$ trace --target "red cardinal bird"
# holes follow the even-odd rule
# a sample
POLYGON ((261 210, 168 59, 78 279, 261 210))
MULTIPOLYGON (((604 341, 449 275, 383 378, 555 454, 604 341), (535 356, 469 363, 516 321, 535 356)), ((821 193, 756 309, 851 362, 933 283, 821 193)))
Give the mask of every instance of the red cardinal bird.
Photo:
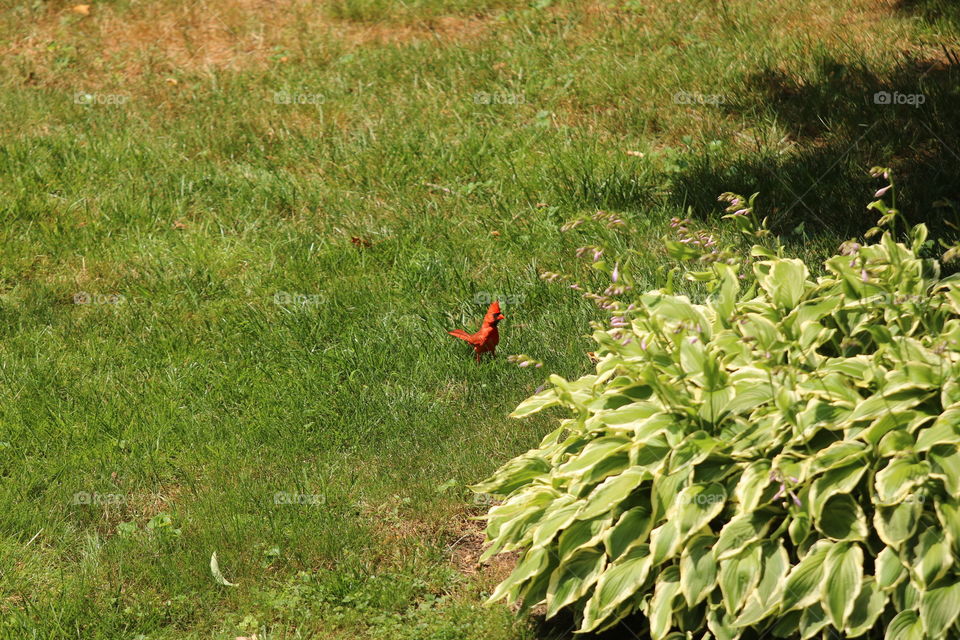
POLYGON ((489 352, 494 356, 495 349, 499 342, 497 324, 506 317, 501 313, 498 301, 494 301, 489 307, 483 321, 482 327, 475 333, 471 335, 460 329, 449 331, 450 335, 464 340, 473 346, 477 363, 481 361, 481 354, 489 352))

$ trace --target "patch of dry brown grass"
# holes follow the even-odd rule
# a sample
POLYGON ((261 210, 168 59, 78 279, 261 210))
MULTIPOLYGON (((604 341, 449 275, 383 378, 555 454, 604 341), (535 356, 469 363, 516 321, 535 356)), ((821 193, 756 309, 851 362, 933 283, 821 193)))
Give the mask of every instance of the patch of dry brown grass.
POLYGON ((94 3, 86 16, 74 11, 68 3, 28 17, 9 18, 6 27, 14 33, 0 49, 0 55, 15 62, 27 84, 55 85, 66 76, 73 82, 80 77, 87 86, 100 87, 149 75, 171 76, 222 70, 235 71, 266 68, 272 64, 295 64, 305 41, 326 43, 332 51, 359 47, 405 44, 420 40, 455 41, 477 37, 486 27, 488 20, 477 17, 446 16, 415 21, 366 23, 333 20, 325 14, 320 4, 306 0, 227 0, 220 2, 133 2, 125 9, 94 3))

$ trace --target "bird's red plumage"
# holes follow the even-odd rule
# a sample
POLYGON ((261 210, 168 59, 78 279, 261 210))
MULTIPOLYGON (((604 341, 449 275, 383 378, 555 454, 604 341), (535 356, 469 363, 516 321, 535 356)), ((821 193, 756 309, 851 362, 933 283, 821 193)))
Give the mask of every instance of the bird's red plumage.
POLYGON ((480 362, 481 354, 488 352, 495 355, 495 349, 499 342, 499 335, 497 327, 497 323, 506 317, 500 311, 499 301, 494 301, 489 307, 485 316, 480 330, 473 334, 469 334, 463 330, 459 329, 448 331, 450 335, 466 341, 473 346, 477 362, 480 362))

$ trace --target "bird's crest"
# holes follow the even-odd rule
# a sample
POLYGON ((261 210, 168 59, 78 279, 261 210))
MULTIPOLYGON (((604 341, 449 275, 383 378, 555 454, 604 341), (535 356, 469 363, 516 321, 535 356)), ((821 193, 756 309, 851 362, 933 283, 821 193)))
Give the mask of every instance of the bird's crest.
POLYGON ((484 324, 491 324, 495 321, 504 319, 506 317, 501 313, 499 301, 493 301, 490 305, 484 318, 484 324))

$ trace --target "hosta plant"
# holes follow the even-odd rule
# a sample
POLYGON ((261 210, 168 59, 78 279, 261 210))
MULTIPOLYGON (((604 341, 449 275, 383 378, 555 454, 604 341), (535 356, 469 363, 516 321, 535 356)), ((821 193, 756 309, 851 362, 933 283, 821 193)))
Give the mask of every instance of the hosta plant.
MULTIPOLYGON (((845 244, 842 253, 826 260, 824 275, 814 278, 803 262, 757 246, 751 258, 739 261, 701 241, 698 271, 687 273, 710 291, 699 303, 662 289, 632 296, 631 304, 609 303, 617 317, 595 331, 597 371, 573 382, 551 375, 551 387, 524 401, 512 415, 520 418, 556 406, 566 415, 538 447, 510 461, 473 490, 501 498, 487 515, 488 556, 518 550, 517 566, 490 598, 544 606, 547 618, 568 607, 582 632, 607 629, 630 615, 630 628, 638 637, 735 639, 758 636, 910 639, 960 637, 960 279, 940 277, 938 261, 917 256, 929 246, 924 226, 914 227, 900 243, 889 230, 874 245, 845 244)), ((734 220, 748 228, 753 204, 731 195, 734 220)))

